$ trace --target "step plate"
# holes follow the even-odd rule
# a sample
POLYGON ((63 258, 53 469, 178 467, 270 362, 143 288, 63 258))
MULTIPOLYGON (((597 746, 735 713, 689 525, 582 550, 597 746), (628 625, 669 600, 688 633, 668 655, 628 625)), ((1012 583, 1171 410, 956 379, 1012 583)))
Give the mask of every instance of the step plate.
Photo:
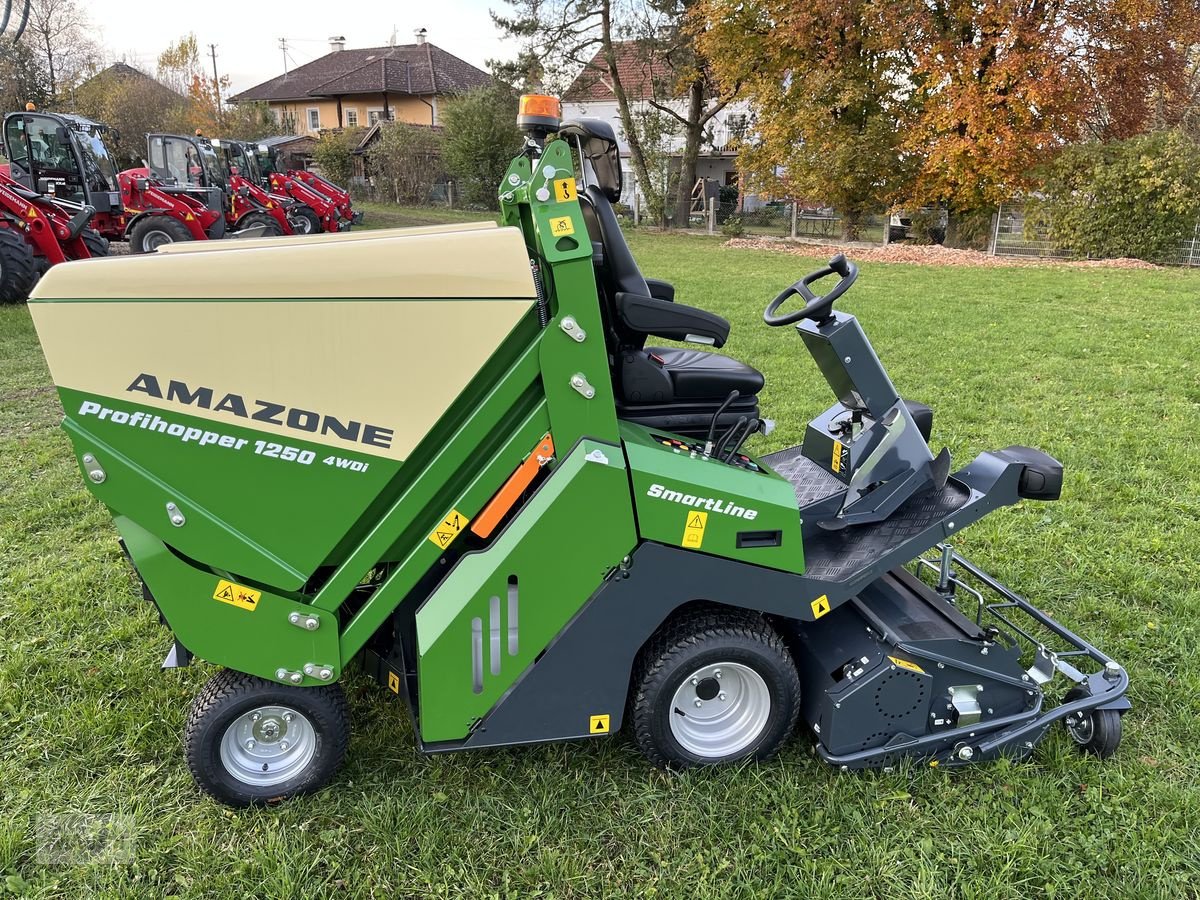
POLYGON ((834 476, 819 465, 803 455, 801 446, 797 446, 760 457, 760 462, 764 463, 774 471, 793 485, 799 507, 801 510, 845 490, 846 486, 834 476))
POLYGON ((883 522, 854 526, 838 531, 825 532, 805 542, 806 576, 829 581, 844 581, 878 563, 889 553, 948 517, 965 504, 970 497, 970 489, 951 479, 941 491, 930 489, 914 496, 883 522))

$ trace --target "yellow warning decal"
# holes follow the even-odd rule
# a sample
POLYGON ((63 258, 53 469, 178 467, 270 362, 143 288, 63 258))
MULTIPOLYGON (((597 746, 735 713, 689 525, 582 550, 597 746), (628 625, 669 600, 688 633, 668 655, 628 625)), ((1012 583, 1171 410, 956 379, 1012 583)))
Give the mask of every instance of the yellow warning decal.
POLYGON ((446 549, 467 526, 470 520, 455 510, 451 511, 427 538, 441 549, 446 549))
POLYGON ((575 230, 573 221, 570 216, 564 216, 550 219, 549 221, 551 232, 554 237, 560 237, 573 235, 575 230))
POLYGON ((846 451, 846 447, 840 442, 835 440, 833 444, 831 460, 831 468, 834 473, 840 473, 843 463, 843 457, 846 451))
POLYGON ((388 688, 394 693, 398 694, 400 690, 400 681, 399 676, 397 673, 389 671, 388 676, 388 688))
POLYGON ((553 182, 555 197, 557 202, 569 202, 577 199, 577 193, 576 184, 574 178, 563 178, 553 182))
POLYGON ((814 619, 818 619, 830 612, 831 607, 827 595, 822 595, 810 603, 814 619))
POLYGON ((27 212, 27 218, 32 219, 38 218, 38 214, 36 208, 31 206, 27 212))
POLYGON ((185 213, 185 221, 189 222, 194 220, 194 215, 190 212, 185 213))
POLYGON ((703 511, 689 511, 685 517, 685 527, 681 545, 687 548, 699 549, 702 545, 708 513, 703 511))
POLYGON ((261 598, 261 592, 226 580, 219 580, 213 595, 213 599, 253 612, 256 608, 261 598))
POLYGON ((898 667, 921 674, 925 674, 925 671, 918 665, 910 661, 892 656, 888 656, 889 660, 898 667))
POLYGON ((600 715, 591 715, 589 725, 589 733, 594 734, 602 734, 610 732, 610 714, 602 714, 600 715))

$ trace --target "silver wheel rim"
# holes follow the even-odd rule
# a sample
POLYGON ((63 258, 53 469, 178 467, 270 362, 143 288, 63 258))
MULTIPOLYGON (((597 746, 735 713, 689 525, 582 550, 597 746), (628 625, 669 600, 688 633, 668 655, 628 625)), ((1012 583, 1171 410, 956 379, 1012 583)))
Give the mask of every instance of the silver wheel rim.
POLYGON ((220 745, 220 758, 229 774, 243 784, 262 787, 279 784, 295 777, 311 763, 316 751, 316 733, 311 723, 303 714, 284 706, 264 706, 242 713, 226 730, 220 745))
POLYGON ((309 234, 314 231, 311 220, 306 216, 298 216, 294 223, 297 227, 296 230, 303 234, 309 234))
POLYGON ((1094 723, 1091 714, 1087 712, 1078 712, 1067 716, 1065 720, 1065 724, 1069 734, 1077 744, 1085 746, 1092 741, 1094 734, 1094 723))
POLYGON ((173 243, 173 239, 169 233, 159 230, 150 230, 145 235, 143 241, 143 247, 147 252, 151 252, 165 244, 173 243))
POLYGON ((673 696, 670 714, 670 728, 675 739, 684 749, 698 757, 710 759, 726 758, 745 750, 761 736, 767 724, 771 710, 770 692, 762 676, 750 667, 738 663, 718 662, 696 670, 683 679, 673 696))

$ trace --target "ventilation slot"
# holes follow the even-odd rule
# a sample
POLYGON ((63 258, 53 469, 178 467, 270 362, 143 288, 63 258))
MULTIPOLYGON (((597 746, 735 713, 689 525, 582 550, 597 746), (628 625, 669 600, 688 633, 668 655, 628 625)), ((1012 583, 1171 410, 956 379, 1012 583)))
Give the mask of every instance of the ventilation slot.
POLYGON ((501 666, 501 637, 500 614, 500 597, 492 596, 489 601, 489 649, 490 671, 493 676, 500 674, 501 666))
POLYGON ((472 689, 475 694, 483 693, 483 653, 482 620, 478 617, 472 618, 471 629, 472 684, 472 689))
POLYGON ((519 614, 518 581, 516 576, 509 576, 508 580, 507 601, 508 643, 508 654, 515 657, 519 651, 519 614))

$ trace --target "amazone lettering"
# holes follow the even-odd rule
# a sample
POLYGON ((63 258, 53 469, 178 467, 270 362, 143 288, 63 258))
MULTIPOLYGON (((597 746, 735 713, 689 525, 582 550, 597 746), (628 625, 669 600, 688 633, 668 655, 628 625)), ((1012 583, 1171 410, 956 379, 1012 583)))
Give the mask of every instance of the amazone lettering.
MULTIPOLYGON (((331 434, 341 439, 382 448, 390 448, 394 435, 394 429, 337 417, 312 410, 290 407, 285 404, 256 398, 249 401, 238 393, 224 393, 214 406, 213 400, 219 393, 212 387, 189 384, 181 380, 167 379, 168 385, 165 398, 158 375, 140 372, 127 388, 127 392, 142 393, 160 400, 164 399, 186 406, 193 406, 290 429, 312 433, 331 434)), ((102 416, 105 411, 98 409, 102 416)))

